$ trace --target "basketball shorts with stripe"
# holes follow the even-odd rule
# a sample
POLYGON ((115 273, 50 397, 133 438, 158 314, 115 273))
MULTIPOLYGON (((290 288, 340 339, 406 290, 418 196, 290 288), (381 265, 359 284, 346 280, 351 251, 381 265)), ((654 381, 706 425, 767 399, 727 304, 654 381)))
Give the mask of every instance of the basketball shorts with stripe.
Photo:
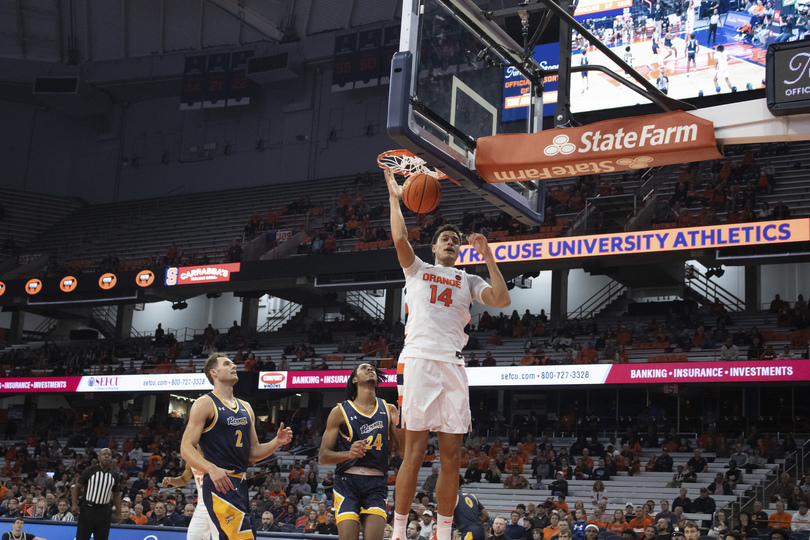
POLYGON ((214 539, 225 540, 251 540, 255 539, 248 499, 248 488, 243 476, 228 475, 234 488, 223 493, 218 491, 207 473, 203 478, 202 489, 204 502, 212 523, 219 532, 214 534, 214 539))
POLYGON ((464 363, 447 362, 417 358, 400 358, 397 368, 397 376, 400 411, 400 426, 411 431, 432 431, 459 434, 468 433, 471 429, 471 419, 468 380, 464 363))
POLYGON ((387 520, 387 498, 389 491, 385 476, 370 476, 354 474, 342 474, 335 476, 333 485, 334 503, 337 525, 346 519, 359 521, 362 514, 377 515, 387 520))

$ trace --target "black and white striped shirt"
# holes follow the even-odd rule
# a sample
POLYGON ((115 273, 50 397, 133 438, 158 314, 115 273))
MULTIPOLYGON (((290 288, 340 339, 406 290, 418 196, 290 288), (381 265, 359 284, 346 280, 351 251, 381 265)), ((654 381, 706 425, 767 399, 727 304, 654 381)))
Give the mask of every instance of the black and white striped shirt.
POLYGON ((79 479, 79 483, 85 486, 85 501, 94 504, 111 504, 112 492, 119 493, 119 477, 115 473, 116 469, 112 467, 105 473, 98 465, 85 469, 79 479))

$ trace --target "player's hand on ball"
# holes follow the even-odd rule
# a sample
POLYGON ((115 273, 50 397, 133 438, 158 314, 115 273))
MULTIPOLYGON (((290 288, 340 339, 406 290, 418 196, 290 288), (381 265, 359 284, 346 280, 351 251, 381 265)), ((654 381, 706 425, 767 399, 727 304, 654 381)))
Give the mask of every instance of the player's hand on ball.
POLYGON ((292 431, 290 427, 285 428, 283 421, 279 428, 277 433, 277 437, 282 445, 287 444, 292 440, 292 431))
POLYGON ((351 458, 358 458, 362 457, 366 454, 365 441, 355 441, 352 445, 349 451, 351 458))
POLYGON ((390 196, 399 199, 401 199, 403 195, 403 187, 398 184, 395 177, 394 172, 390 168, 386 167, 383 170, 385 177, 390 196))
POLYGON ((479 254, 483 256, 487 253, 489 249, 487 240, 485 236, 478 233, 470 233, 467 238, 469 243, 479 254))
POLYGON ((172 486, 171 485, 171 478, 169 477, 164 477, 163 482, 162 480, 162 485, 164 488, 172 486))

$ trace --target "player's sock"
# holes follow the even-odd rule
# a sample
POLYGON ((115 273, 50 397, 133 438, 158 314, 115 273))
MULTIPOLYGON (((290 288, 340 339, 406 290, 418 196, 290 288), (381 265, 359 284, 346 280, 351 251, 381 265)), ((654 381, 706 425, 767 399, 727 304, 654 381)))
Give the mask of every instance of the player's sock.
POLYGON ((439 513, 437 523, 437 531, 436 540, 451 540, 452 528, 452 516, 443 516, 439 513))
POLYGON ((393 531, 391 540, 405 540, 406 538, 407 514, 400 514, 395 512, 394 519, 393 531))

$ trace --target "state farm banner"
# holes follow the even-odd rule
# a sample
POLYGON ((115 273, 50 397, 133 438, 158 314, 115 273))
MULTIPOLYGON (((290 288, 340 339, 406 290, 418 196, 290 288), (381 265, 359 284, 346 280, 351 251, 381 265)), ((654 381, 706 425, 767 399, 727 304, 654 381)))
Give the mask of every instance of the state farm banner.
POLYGON ((717 159, 721 157, 715 139, 713 123, 682 111, 675 111, 659 114, 608 120, 580 127, 553 129, 537 133, 500 134, 478 139, 474 166, 481 177, 491 183, 549 179, 639 169, 670 164, 717 159))
MULTIPOLYGON (((551 260, 598 256, 643 254, 696 249, 718 249, 722 248, 810 241, 810 219, 801 219, 716 225, 712 226, 656 230, 652 231, 538 239, 489 243, 490 247, 497 262, 512 262, 536 260, 551 260)), ((484 264, 484 258, 469 245, 462 245, 455 265, 484 264)))
POLYGON ((240 263, 227 263, 225 264, 217 264, 187 267, 171 267, 166 269, 165 285, 169 286, 202 283, 225 282, 230 281, 232 273, 240 271, 240 263))

